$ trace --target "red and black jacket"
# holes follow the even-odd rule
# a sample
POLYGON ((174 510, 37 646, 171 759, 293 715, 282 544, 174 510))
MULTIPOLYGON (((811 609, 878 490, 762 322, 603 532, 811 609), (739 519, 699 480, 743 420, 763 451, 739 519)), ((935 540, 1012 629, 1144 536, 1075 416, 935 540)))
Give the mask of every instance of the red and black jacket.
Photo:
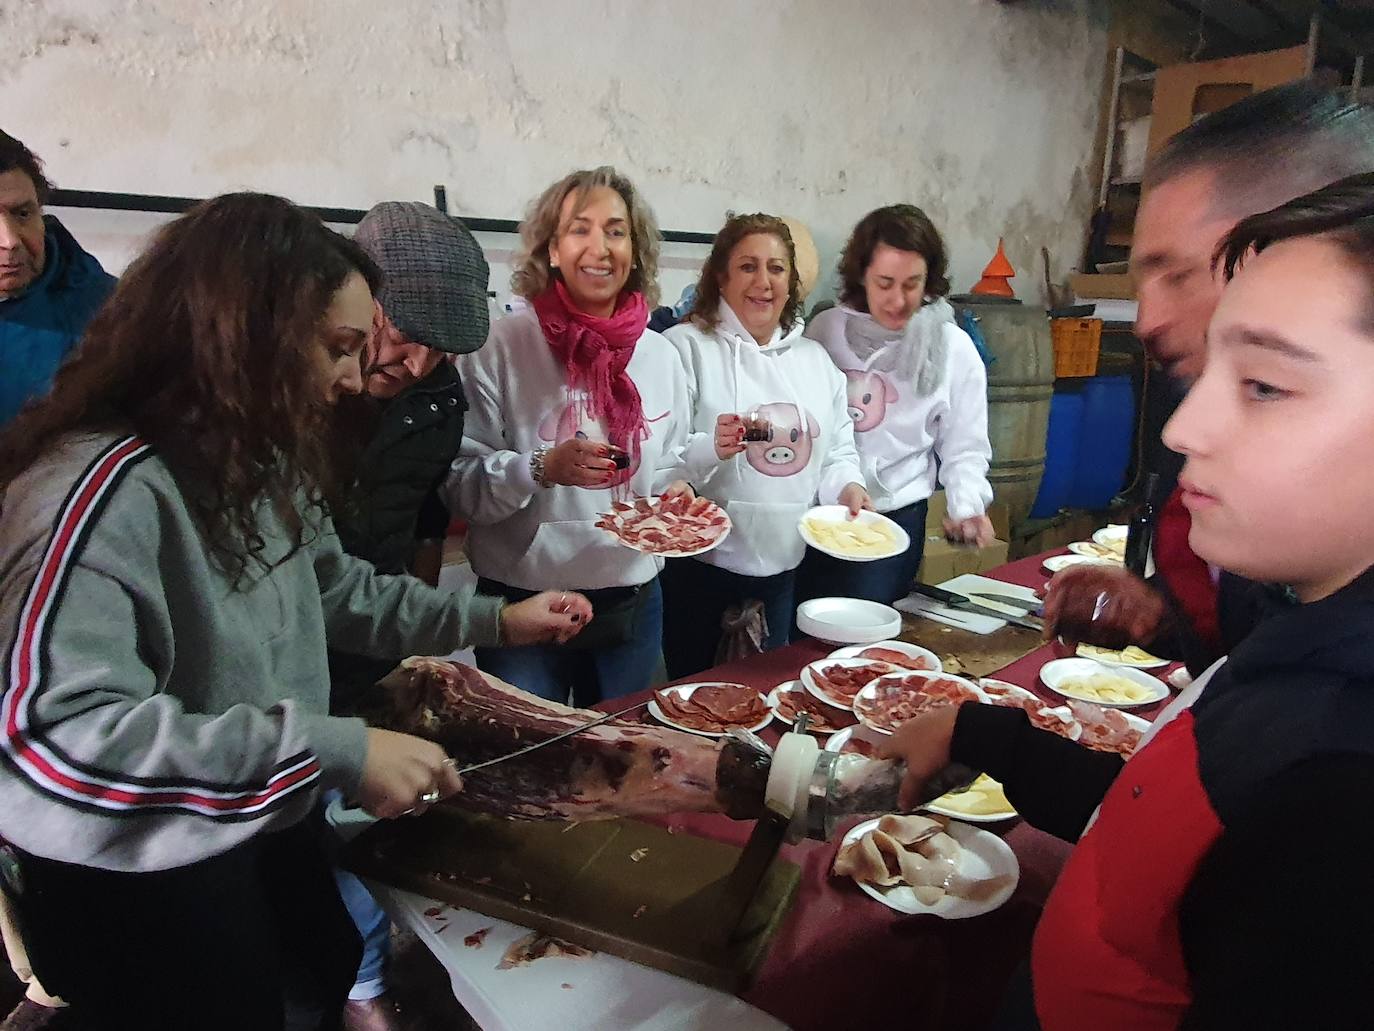
POLYGON ((1011 801, 1030 822, 1072 841, 1098 808, 1098 818, 1080 840, 1049 899, 1036 934, 1032 960, 1036 1017, 1046 1031, 1178 1028, 1366 1028, 1374 1026, 1374 1006, 1363 989, 1374 964, 1374 883, 1366 869, 1374 858, 1374 823, 1367 817, 1374 792, 1374 572, 1327 599, 1269 614, 1218 671, 1192 709, 1181 713, 1127 764, 1033 728, 1020 711, 968 704, 960 709, 951 757, 1002 780, 1011 801))

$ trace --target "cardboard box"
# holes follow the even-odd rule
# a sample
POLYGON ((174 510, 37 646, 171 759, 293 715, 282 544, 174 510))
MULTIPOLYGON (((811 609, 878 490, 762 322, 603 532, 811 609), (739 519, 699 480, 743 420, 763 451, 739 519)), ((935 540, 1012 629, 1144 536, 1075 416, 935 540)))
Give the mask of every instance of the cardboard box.
MULTIPOLYGON (((926 533, 930 536, 943 536, 943 522, 947 514, 947 501, 945 492, 940 490, 933 493, 928 502, 928 510, 926 522, 926 533)), ((988 508, 987 513, 997 537, 1003 540, 1009 540, 1010 521, 1008 506, 1003 502, 994 501, 988 508)))
POLYGON ((987 546, 977 547, 950 544, 941 533, 928 536, 925 543, 925 552, 918 576, 923 583, 938 584, 963 574, 983 572, 1008 562, 1009 546, 1005 540, 997 540, 987 546))
POLYGON ((1301 78, 1308 74, 1306 45, 1287 49, 1159 68, 1154 81, 1153 106, 1149 137, 1149 153, 1153 154, 1171 137, 1201 116, 1221 109, 1251 94, 1301 78))
POLYGON ((1131 300, 1135 299, 1135 287, 1131 276, 1127 274, 1098 274, 1072 273, 1069 278, 1071 289, 1076 300, 1093 300, 1100 299, 1131 300))

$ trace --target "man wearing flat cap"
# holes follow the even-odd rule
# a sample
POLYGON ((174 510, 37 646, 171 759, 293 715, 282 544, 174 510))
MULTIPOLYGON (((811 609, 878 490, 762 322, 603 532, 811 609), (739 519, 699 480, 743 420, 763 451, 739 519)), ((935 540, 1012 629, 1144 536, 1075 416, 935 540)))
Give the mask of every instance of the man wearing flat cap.
MULTIPOLYGON (((486 341, 488 268, 480 246, 460 221, 422 203, 384 202, 370 209, 357 228, 355 239, 383 271, 374 323, 374 337, 366 349, 364 393, 339 411, 353 469, 351 486, 334 517, 344 550, 373 563, 382 573, 409 573, 436 583, 449 516, 437 492, 461 443, 466 406, 459 377, 447 356, 475 351, 486 341)), ((347 1031, 388 1031, 398 1026, 395 1011, 385 993, 385 965, 389 956, 389 921, 359 880, 341 869, 335 873, 342 897, 364 940, 363 960, 343 1018, 347 1031)), ((330 666, 336 705, 343 709, 396 665, 331 651, 330 666)))
POLYGON ((416 566, 417 551, 424 552, 421 542, 442 539, 448 520, 435 488, 444 478, 461 442, 465 407, 460 380, 447 356, 475 351, 486 340, 488 267, 480 246, 460 221, 422 203, 384 202, 371 209, 359 224, 355 239, 381 268, 384 277, 374 324, 376 331, 365 370, 365 399, 358 414, 365 442, 357 460, 357 479, 338 527, 344 548, 387 573, 412 572, 432 581, 438 570, 435 561, 416 566))

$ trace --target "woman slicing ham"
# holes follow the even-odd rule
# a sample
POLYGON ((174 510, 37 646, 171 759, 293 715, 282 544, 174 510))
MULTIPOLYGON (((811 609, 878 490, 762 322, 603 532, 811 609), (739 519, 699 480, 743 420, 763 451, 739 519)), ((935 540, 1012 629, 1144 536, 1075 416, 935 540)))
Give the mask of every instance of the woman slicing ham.
POLYGON ((625 548, 595 523, 618 496, 680 493, 690 489, 677 480, 686 432, 686 378, 672 349, 645 325, 657 296, 658 229, 652 212, 628 180, 609 167, 569 174, 541 193, 521 226, 522 248, 511 283, 530 306, 494 324, 485 347, 459 361, 470 405, 463 445, 446 484, 451 510, 470 521, 469 550, 481 591, 517 600, 554 584, 577 584, 593 602, 595 618, 574 647, 487 647, 476 651, 479 667, 540 697, 584 705, 646 689, 659 662, 663 606, 657 578, 663 559, 625 548))
POLYGON ((937 229, 918 207, 900 204, 872 211, 857 224, 840 260, 841 304, 814 317, 806 334, 821 344, 846 378, 850 413, 867 486, 877 510, 897 522, 910 535, 911 545, 905 554, 864 564, 843 561, 809 550, 798 577, 801 597, 850 596, 887 603, 905 597, 922 561, 928 499, 940 483, 946 490, 948 509, 944 530, 951 541, 982 545, 995 536, 985 511, 993 496, 987 475, 991 452, 987 431, 986 372, 971 339, 953 323, 941 320, 925 306, 948 292, 945 245, 937 229))
POLYGON ((701 274, 689 320, 665 332, 686 366, 692 436, 685 458, 697 491, 721 504, 732 518, 732 531, 717 548, 693 558, 670 560, 663 576, 665 607, 664 651, 669 674, 675 679, 714 666, 726 611, 758 601, 767 626, 759 642, 765 649, 787 644, 792 620, 795 573, 806 548, 796 529, 800 517, 814 502, 846 504, 853 513, 870 506, 854 444, 854 428, 848 413, 844 380, 820 346, 802 336, 801 297, 792 238, 785 222, 770 215, 732 215, 718 234, 701 274))

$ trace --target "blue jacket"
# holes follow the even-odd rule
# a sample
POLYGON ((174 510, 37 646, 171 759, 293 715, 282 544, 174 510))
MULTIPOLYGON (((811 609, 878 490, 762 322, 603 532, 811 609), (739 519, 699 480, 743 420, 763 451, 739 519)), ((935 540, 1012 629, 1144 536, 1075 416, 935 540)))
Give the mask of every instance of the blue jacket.
POLYGON ((45 216, 45 268, 29 289, 17 297, 0 301, 0 427, 9 422, 29 399, 46 393, 58 368, 82 334, 88 322, 112 291, 116 280, 105 272, 97 259, 84 250, 54 216, 45 216))

